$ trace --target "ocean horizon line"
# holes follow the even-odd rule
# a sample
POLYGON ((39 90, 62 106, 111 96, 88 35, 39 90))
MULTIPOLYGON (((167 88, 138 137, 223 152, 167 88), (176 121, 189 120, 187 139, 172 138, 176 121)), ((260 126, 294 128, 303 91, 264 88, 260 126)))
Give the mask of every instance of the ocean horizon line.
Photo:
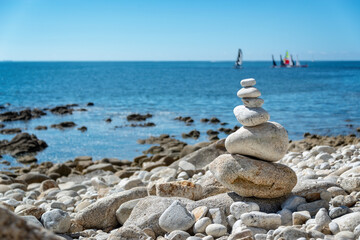
MULTIPOLYGON (((7 63, 12 62, 16 63, 33 62, 60 62, 58 63, 65 62, 157 62, 161 63, 168 62, 236 62, 233 60, 0 60, 0 63, 7 63)), ((309 60, 303 59, 302 62, 359 62, 360 60, 309 60)), ((245 60, 242 62, 272 62, 271 58, 270 60, 245 60)))

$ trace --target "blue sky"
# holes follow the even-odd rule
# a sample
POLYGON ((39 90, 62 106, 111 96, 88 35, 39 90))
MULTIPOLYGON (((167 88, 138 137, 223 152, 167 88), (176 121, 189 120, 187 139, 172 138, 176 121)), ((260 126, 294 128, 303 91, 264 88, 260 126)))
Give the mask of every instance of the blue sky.
POLYGON ((151 0, 131 0, 127 1, 117 0, 0 0, 0 60, 136 60, 234 60, 238 48, 242 48, 245 60, 270 60, 272 53, 277 57, 287 50, 303 59, 326 60, 360 60, 360 0, 321 0, 283 1, 197 0, 151 0))

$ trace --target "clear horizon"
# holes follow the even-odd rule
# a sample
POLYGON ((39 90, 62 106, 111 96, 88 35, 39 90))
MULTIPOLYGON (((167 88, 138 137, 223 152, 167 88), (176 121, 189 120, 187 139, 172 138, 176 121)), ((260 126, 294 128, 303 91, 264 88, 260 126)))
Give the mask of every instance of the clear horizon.
POLYGON ((272 53, 277 61, 280 54, 284 55, 287 50, 302 61, 360 61, 360 1, 323 0, 313 1, 307 0, 299 2, 279 1, 272 2, 262 1, 240 1, 230 0, 225 3, 221 1, 169 1, 157 0, 153 1, 137 0, 131 2, 110 0, 105 1, 36 0, 30 1, 22 0, 0 1, 0 61, 206 61, 235 61, 238 47, 244 51, 244 61, 271 61, 272 53))

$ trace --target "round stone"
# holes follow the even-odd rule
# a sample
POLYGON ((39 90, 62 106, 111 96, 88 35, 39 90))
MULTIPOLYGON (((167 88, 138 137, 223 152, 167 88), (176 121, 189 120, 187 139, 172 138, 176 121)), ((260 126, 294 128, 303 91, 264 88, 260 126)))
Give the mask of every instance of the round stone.
POLYGON ((233 111, 236 118, 242 125, 252 127, 250 126, 254 126, 267 122, 270 118, 270 116, 267 111, 260 107, 252 108, 245 107, 244 105, 240 105, 236 107, 235 107, 233 111))
POLYGON ((256 160, 245 156, 234 154, 223 154, 216 158, 213 162, 209 164, 209 168, 219 182, 227 188, 235 192, 243 197, 274 198, 281 197, 289 194, 297 182, 297 178, 295 172, 290 168, 285 165, 256 160))
POLYGON ((246 107, 253 108, 257 107, 261 107, 263 105, 264 101, 263 99, 259 98, 242 98, 242 101, 246 107))
POLYGON ((261 96, 261 94, 259 90, 257 88, 253 87, 244 87, 246 88, 242 88, 237 92, 237 96, 240 98, 256 98, 260 96, 261 96))
POLYGON ((211 224, 207 226, 205 232, 206 230, 206 234, 210 235, 216 238, 220 237, 226 234, 227 233, 227 229, 224 225, 218 224, 211 224))
POLYGON ((249 79, 244 79, 240 81, 241 86, 243 87, 247 87, 254 86, 256 84, 256 80, 253 78, 247 78, 249 79))
POLYGON ((41 217, 41 220, 45 228, 50 230, 56 233, 66 233, 69 229, 71 224, 71 220, 69 214, 66 212, 59 209, 55 209, 44 213, 41 217))
POLYGON ((228 136, 225 141, 225 146, 228 152, 234 154, 239 154, 256 157, 262 160, 274 162, 279 160, 286 154, 288 146, 288 137, 287 132, 283 126, 278 123, 274 122, 266 122, 259 125, 252 127, 248 127, 244 126, 228 136))

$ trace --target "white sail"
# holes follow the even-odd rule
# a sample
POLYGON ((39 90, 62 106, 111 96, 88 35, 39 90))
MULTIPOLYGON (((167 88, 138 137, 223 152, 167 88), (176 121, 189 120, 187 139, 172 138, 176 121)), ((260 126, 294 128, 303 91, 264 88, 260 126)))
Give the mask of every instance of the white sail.
POLYGON ((296 56, 296 66, 299 67, 300 65, 300 63, 298 59, 298 56, 296 56))
POLYGON ((243 53, 242 55, 242 51, 240 48, 238 51, 237 61, 236 59, 235 66, 237 68, 241 68, 243 60, 242 59, 243 55, 242 57, 243 53))

